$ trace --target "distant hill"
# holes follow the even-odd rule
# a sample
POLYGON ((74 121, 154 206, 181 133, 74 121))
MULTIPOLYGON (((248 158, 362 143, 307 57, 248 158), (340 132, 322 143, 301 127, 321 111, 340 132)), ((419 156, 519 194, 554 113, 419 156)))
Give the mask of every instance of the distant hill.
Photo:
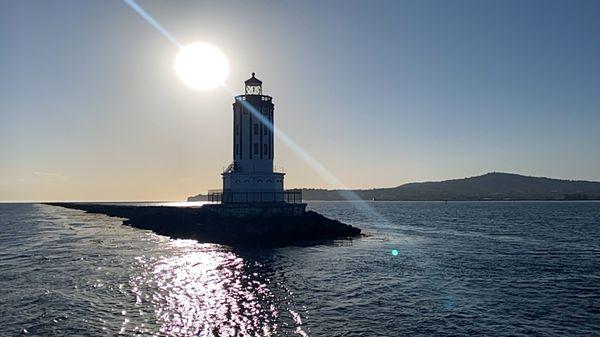
MULTIPOLYGON (((345 200, 349 198, 358 198, 368 200, 410 201, 449 200, 600 200, 600 182, 563 180, 506 173, 493 172, 479 176, 435 182, 410 183, 391 188, 384 188, 349 190, 303 189, 303 200, 345 200)), ((206 200, 206 194, 188 198, 188 201, 197 201, 206 200)))
POLYGON ((196 194, 198 195, 191 196, 187 198, 188 203, 189 202, 204 201, 208 201, 208 199, 207 194, 196 194))

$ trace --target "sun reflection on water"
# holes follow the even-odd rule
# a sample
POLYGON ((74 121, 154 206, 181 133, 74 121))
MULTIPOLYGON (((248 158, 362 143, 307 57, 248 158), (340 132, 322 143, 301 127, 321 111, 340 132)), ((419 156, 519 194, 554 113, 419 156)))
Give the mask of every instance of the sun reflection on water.
POLYGON ((136 259, 143 272, 130 279, 130 286, 136 298, 136 303, 151 302, 156 320, 160 327, 158 333, 162 335, 179 336, 270 336, 276 333, 278 312, 274 297, 268 287, 268 280, 261 279, 258 273, 253 272, 241 257, 219 245, 209 244, 200 244, 192 240, 175 240, 170 243, 177 253, 167 257, 162 256, 157 258, 141 256, 136 259))

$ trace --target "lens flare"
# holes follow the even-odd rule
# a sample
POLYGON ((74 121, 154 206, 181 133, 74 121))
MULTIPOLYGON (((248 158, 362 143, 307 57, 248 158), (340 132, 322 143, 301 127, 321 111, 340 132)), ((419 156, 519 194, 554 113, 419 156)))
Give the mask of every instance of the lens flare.
POLYGON ((183 47, 164 27, 147 12, 139 5, 133 0, 122 0, 135 11, 150 24, 168 39, 171 43, 180 48, 183 47))

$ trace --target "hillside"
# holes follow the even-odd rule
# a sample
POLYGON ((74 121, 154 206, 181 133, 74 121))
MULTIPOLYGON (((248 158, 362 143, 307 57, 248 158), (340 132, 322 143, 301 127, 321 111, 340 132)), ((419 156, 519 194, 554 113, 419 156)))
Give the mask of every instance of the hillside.
MULTIPOLYGON (((563 180, 540 177, 536 177, 507 173, 499 173, 495 172, 479 176, 435 182, 410 183, 391 188, 382 188, 345 191, 341 190, 309 189, 303 189, 303 200, 343 200, 356 197, 367 200, 414 200, 418 201, 437 200, 600 200, 600 182, 563 180)), ((188 198, 189 201, 195 201, 206 200, 204 194, 188 198)))
MULTIPOLYGON (((383 188, 364 190, 352 190, 359 198, 370 200, 502 200, 531 200, 600 199, 600 182, 575 181, 526 176, 515 174, 495 172, 473 177, 435 182, 409 183, 393 188, 383 188)), ((305 200, 343 200, 338 191, 332 190, 316 190, 311 189, 303 191, 305 200)))

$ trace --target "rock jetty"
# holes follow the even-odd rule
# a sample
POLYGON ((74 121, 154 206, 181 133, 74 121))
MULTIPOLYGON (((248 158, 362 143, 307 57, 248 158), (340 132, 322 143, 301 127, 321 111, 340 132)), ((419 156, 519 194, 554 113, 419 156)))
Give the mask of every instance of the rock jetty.
POLYGON ((257 216, 233 217, 221 215, 207 208, 200 207, 141 206, 85 203, 47 203, 51 205, 80 210, 90 213, 102 214, 114 217, 124 218, 123 224, 141 229, 150 230, 158 234, 181 239, 192 239, 202 242, 218 243, 234 246, 250 246, 273 247, 307 244, 359 236, 362 230, 360 229, 326 217, 313 211, 307 211, 301 215, 257 216))

